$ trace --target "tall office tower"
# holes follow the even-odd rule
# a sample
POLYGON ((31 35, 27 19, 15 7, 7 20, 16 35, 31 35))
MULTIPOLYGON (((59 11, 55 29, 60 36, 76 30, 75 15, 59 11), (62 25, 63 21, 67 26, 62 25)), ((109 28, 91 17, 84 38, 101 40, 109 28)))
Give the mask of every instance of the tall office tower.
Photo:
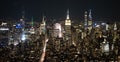
POLYGON ((92 28, 92 23, 93 23, 92 19, 91 10, 89 10, 88 21, 88 29, 91 30, 92 28))
POLYGON ((33 16, 31 19, 31 24, 30 33, 33 34, 35 33, 34 23, 33 16))
POLYGON ((88 25, 88 21, 87 16, 88 18, 87 13, 87 11, 85 11, 84 18, 84 28, 86 29, 88 25))
POLYGON ((42 23, 40 25, 40 34, 45 34, 46 30, 46 27, 45 16, 43 16, 42 23))
POLYGON ((106 29, 108 32, 109 28, 109 24, 106 24, 106 29))
POLYGON ((117 25, 115 21, 114 26, 114 30, 117 30, 117 25))
POLYGON ((61 24, 59 23, 55 23, 54 26, 54 37, 62 38, 60 37, 62 37, 61 24))
POLYGON ((65 22, 65 29, 64 27, 65 31, 65 40, 67 40, 70 46, 72 44, 71 37, 71 21, 69 15, 69 8, 67 11, 67 14, 65 22))
POLYGON ((117 41, 115 40, 118 38, 117 33, 117 26, 116 21, 113 26, 114 33, 113 36, 113 41, 117 41))
POLYGON ((20 22, 22 26, 22 31, 24 31, 25 23, 25 11, 22 11, 22 19, 21 17, 20 22))

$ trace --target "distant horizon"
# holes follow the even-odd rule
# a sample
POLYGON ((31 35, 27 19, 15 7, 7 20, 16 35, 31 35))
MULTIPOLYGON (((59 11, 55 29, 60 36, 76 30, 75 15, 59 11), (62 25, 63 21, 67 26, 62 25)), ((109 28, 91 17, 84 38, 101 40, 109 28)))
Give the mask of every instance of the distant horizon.
POLYGON ((119 17, 120 19, 120 7, 119 7, 120 5, 118 1, 114 0, 34 0, 36 1, 30 0, 16 0, 18 1, 14 0, 1 0, 0 5, 1 10, 0 11, 0 19, 3 18, 7 18, 20 19, 22 15, 23 10, 25 15, 25 16, 27 19, 31 19, 31 17, 34 17, 35 20, 40 19, 42 18, 43 14, 49 19, 53 18, 54 19, 61 19, 61 18, 65 19, 66 17, 66 12, 69 7, 70 13, 70 18, 73 19, 75 18, 76 19, 84 20, 84 13, 85 11, 89 11, 90 9, 92 10, 92 14, 93 20, 97 20, 96 21, 101 19, 108 18, 112 20, 116 20, 116 21, 120 20, 119 17))
POLYGON ((25 11, 25 17, 29 19, 33 16, 36 18, 41 18, 43 16, 43 12, 44 14, 47 18, 54 18, 58 19, 61 18, 65 18, 66 16, 66 12, 69 7, 70 10, 70 17, 84 18, 82 17, 84 17, 84 13, 85 11, 89 11, 90 8, 92 11, 92 13, 93 19, 97 20, 98 18, 115 17, 120 17, 120 7, 119 7, 120 5, 118 1, 114 0, 96 0, 98 1, 94 0, 34 0, 36 1, 30 0, 1 0, 0 5, 1 10, 0 11, 0 18, 12 18, 17 19, 21 17, 22 15, 22 11, 25 11))
MULTIPOLYGON (((93 18, 93 21, 100 21, 111 22, 115 21, 113 22, 120 22, 120 18, 118 17, 119 18, 113 17, 107 17, 103 18, 100 18, 96 20, 93 18)), ((58 19, 54 18, 46 18, 46 21, 49 22, 53 21, 57 22, 58 20, 58 22, 63 21, 65 21, 66 17, 67 16, 63 17, 62 17, 58 19)), ((21 18, 16 18, 18 19, 12 18, 0 18, 1 23, 3 21, 17 21, 15 22, 20 21, 21 18)), ((70 17, 71 21, 79 22, 77 21, 82 22, 84 21, 84 17, 82 18, 83 17, 78 18, 80 17, 70 17)), ((38 17, 40 18, 34 18, 32 19, 36 22, 42 22, 42 17, 38 17)), ((31 18, 26 18, 25 16, 25 21, 27 22, 31 22, 32 21, 31 18)))

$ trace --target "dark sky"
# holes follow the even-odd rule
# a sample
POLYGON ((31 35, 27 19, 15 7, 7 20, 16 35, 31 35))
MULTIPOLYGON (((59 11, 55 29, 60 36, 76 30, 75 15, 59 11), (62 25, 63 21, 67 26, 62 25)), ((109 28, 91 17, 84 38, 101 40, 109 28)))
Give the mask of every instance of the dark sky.
POLYGON ((45 13, 43 14, 47 16, 45 17, 52 18, 64 18, 66 15, 66 11, 69 7, 70 11, 70 16, 74 18, 75 17, 82 17, 84 15, 84 11, 87 10, 92 9, 92 16, 96 18, 105 17, 111 17, 115 16, 116 17, 120 16, 120 8, 119 6, 120 2, 117 1, 119 0, 0 0, 0 18, 4 17, 11 18, 20 18, 21 16, 22 9, 23 10, 25 10, 25 16, 28 18, 32 17, 32 16, 36 18, 38 18, 42 17, 43 13, 45 13))

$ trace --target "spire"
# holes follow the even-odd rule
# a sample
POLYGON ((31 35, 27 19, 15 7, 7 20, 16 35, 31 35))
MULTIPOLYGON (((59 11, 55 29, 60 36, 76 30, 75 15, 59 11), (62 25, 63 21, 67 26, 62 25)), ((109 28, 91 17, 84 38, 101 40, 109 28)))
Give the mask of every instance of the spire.
POLYGON ((25 17, 25 11, 23 9, 22 14, 22 19, 26 18, 25 17))
POLYGON ((31 22, 33 28, 34 22, 33 17, 31 18, 32 24, 31 22))
POLYGON ((43 15, 42 23, 45 25, 45 16, 43 15))
POLYGON ((69 8, 67 11, 67 18, 65 19, 69 19, 69 8))
POLYGON ((89 11, 89 20, 92 20, 91 9, 89 11))
POLYGON ((114 30, 117 30, 117 25, 115 21, 114 26, 114 30))
POLYGON ((44 16, 43 14, 42 22, 44 22, 44 16))
POLYGON ((88 15, 87 17, 87 11, 85 11, 84 18, 85 21, 84 22, 86 27, 88 23, 87 24, 87 19, 88 15))

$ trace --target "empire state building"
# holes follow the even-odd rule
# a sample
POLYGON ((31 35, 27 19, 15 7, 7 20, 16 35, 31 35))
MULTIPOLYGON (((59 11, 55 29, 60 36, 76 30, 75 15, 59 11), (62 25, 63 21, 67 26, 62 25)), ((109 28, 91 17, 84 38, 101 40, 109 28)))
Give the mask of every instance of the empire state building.
POLYGON ((70 46, 72 44, 71 37, 71 21, 69 15, 69 10, 67 10, 67 14, 65 22, 65 29, 64 27, 65 31, 65 40, 67 40, 70 46))

